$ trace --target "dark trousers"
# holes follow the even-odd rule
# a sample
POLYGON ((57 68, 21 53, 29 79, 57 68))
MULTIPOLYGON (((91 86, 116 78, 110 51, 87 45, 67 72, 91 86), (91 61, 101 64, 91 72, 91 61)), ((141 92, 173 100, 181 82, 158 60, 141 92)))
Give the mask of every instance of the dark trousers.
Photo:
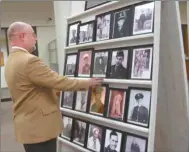
POLYGON ((24 146, 25 152, 56 152, 56 138, 45 142, 33 144, 24 144, 24 146))

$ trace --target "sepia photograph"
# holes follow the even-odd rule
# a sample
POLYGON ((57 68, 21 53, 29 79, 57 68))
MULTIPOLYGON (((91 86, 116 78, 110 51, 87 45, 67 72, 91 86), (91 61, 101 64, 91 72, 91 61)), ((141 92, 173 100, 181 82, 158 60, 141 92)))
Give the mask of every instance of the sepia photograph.
POLYGON ((88 91, 77 91, 76 96, 76 101, 75 110, 86 112, 88 97, 88 91))
POLYGON ((152 32, 153 30, 154 11, 154 2, 151 2, 146 4, 140 5, 135 7, 134 17, 133 28, 133 35, 148 33, 152 32))
POLYGON ((72 127, 73 119, 69 117, 63 116, 63 120, 64 128, 61 134, 61 136, 66 138, 69 139, 71 138, 72 127))
POLYGON ((108 60, 108 51, 96 51, 94 55, 94 59, 93 64, 94 62, 93 68, 93 72, 92 76, 95 77, 106 77, 107 72, 108 60))
POLYGON ((151 79, 152 63, 152 56, 153 52, 152 51, 152 47, 147 47, 149 48, 141 48, 133 49, 132 64, 131 75, 131 79, 151 79))
POLYGON ((68 39, 67 46, 69 46, 76 45, 78 40, 78 30, 80 22, 78 22, 68 25, 68 39))
POLYGON ((80 24, 79 29, 79 41, 78 43, 80 44, 89 42, 93 42, 94 38, 94 24, 95 22, 93 21, 88 22, 83 24, 80 24))
POLYGON ((108 13, 96 16, 96 41, 106 40, 110 38, 110 33, 111 17, 111 13, 107 14, 108 13))
POLYGON ((112 51, 111 65, 110 72, 110 76, 109 76, 110 78, 121 79, 127 79, 128 71, 128 50, 126 49, 116 49, 112 51))
POLYGON ((90 124, 89 127, 88 137, 87 144, 87 148, 92 150, 96 152, 100 152, 101 148, 102 139, 102 135, 103 129, 101 127, 94 125, 90 124))
POLYGON ((124 116, 125 107, 126 97, 126 92, 125 90, 117 89, 110 89, 109 98, 108 108, 108 112, 107 116, 114 119, 123 120, 124 116))
POLYGON ((114 12, 113 17, 114 17, 113 22, 113 27, 112 38, 119 38, 129 36, 130 29, 129 25, 131 24, 129 23, 130 21, 131 10, 128 8, 124 8, 126 9, 119 10, 114 12))
POLYGON ((68 76, 74 76, 75 75, 76 65, 77 58, 77 54, 68 54, 66 55, 65 70, 65 75, 68 76))
POLYGON ((130 135, 127 135, 126 138, 126 145, 125 152, 147 152, 147 140, 143 138, 138 137, 130 135))
POLYGON ((63 91, 63 98, 62 96, 63 103, 63 107, 65 107, 71 109, 72 109, 73 105, 74 97, 74 92, 69 91, 65 91, 64 93, 63 91))
POLYGON ((122 133, 112 130, 108 129, 106 129, 105 143, 104 152, 121 152, 122 134, 122 133))
POLYGON ((142 126, 148 127, 150 117, 149 113, 150 114, 151 96, 151 91, 139 89, 132 89, 130 90, 129 105, 127 118, 127 122, 129 122, 133 124, 136 124, 142 126))
POLYGON ((90 105, 90 113, 93 113, 99 115, 103 115, 105 110, 105 104, 106 92, 106 90, 107 92, 106 87, 102 86, 98 86, 94 88, 92 88, 91 98, 90 105))
POLYGON ((89 49, 84 51, 81 50, 79 53, 79 62, 78 67, 79 65, 78 72, 78 76, 85 77, 90 77, 91 70, 91 66, 92 52, 93 49, 89 49))
POLYGON ((84 146, 85 139, 86 127, 86 123, 82 121, 76 120, 74 122, 73 140, 73 142, 74 142, 80 145, 84 146))

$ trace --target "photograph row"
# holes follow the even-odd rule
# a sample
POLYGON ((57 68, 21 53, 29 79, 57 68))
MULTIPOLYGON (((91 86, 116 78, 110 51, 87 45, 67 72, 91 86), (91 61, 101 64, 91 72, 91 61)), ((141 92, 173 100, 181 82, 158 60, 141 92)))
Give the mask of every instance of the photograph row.
POLYGON ((93 88, 92 88, 88 91, 82 91, 72 92, 68 91, 66 92, 62 92, 61 99, 61 107, 86 113, 87 114, 95 115, 109 119, 115 120, 128 123, 147 128, 149 127, 150 114, 151 100, 151 89, 143 88, 129 88, 127 89, 109 88, 108 85, 104 85, 93 88))
POLYGON ((105 127, 95 124, 89 123, 85 121, 66 116, 63 116, 64 129, 60 135, 60 137, 61 137, 73 143, 83 147, 94 152, 147 152, 147 149, 148 139, 145 137, 140 136, 124 132, 110 128, 105 127))
POLYGON ((99 50, 95 50, 92 48, 78 50, 78 52, 66 54, 65 64, 64 71, 64 75, 68 76, 77 77, 100 77, 114 79, 129 79, 146 80, 150 80, 152 79, 152 75, 153 53, 153 45, 144 45, 142 46, 129 47, 99 50))
POLYGON ((154 17, 154 2, 142 2, 144 3, 140 3, 130 6, 129 6, 101 14, 98 14, 95 18, 95 20, 88 21, 83 23, 80 21, 68 24, 67 35, 67 46, 71 46, 79 44, 87 43, 92 42, 118 38, 131 36, 141 34, 152 33, 153 31, 154 17))

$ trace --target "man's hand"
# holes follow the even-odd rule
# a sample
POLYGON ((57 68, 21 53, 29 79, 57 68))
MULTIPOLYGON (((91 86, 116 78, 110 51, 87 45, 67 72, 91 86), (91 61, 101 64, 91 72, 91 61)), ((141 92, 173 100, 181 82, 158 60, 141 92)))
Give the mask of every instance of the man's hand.
POLYGON ((104 79, 102 78, 92 78, 90 79, 89 80, 89 86, 92 87, 101 85, 104 79))

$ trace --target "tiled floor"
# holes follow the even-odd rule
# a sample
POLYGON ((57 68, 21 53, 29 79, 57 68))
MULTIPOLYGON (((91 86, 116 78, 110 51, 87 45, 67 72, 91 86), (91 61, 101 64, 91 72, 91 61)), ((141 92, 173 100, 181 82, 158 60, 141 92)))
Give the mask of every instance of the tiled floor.
POLYGON ((0 116, 1 118, 1 125, 0 129, 1 133, 1 140, 0 152, 24 152, 24 150, 22 144, 16 142, 15 140, 13 124, 12 113, 12 102, 1 102, 0 116))

